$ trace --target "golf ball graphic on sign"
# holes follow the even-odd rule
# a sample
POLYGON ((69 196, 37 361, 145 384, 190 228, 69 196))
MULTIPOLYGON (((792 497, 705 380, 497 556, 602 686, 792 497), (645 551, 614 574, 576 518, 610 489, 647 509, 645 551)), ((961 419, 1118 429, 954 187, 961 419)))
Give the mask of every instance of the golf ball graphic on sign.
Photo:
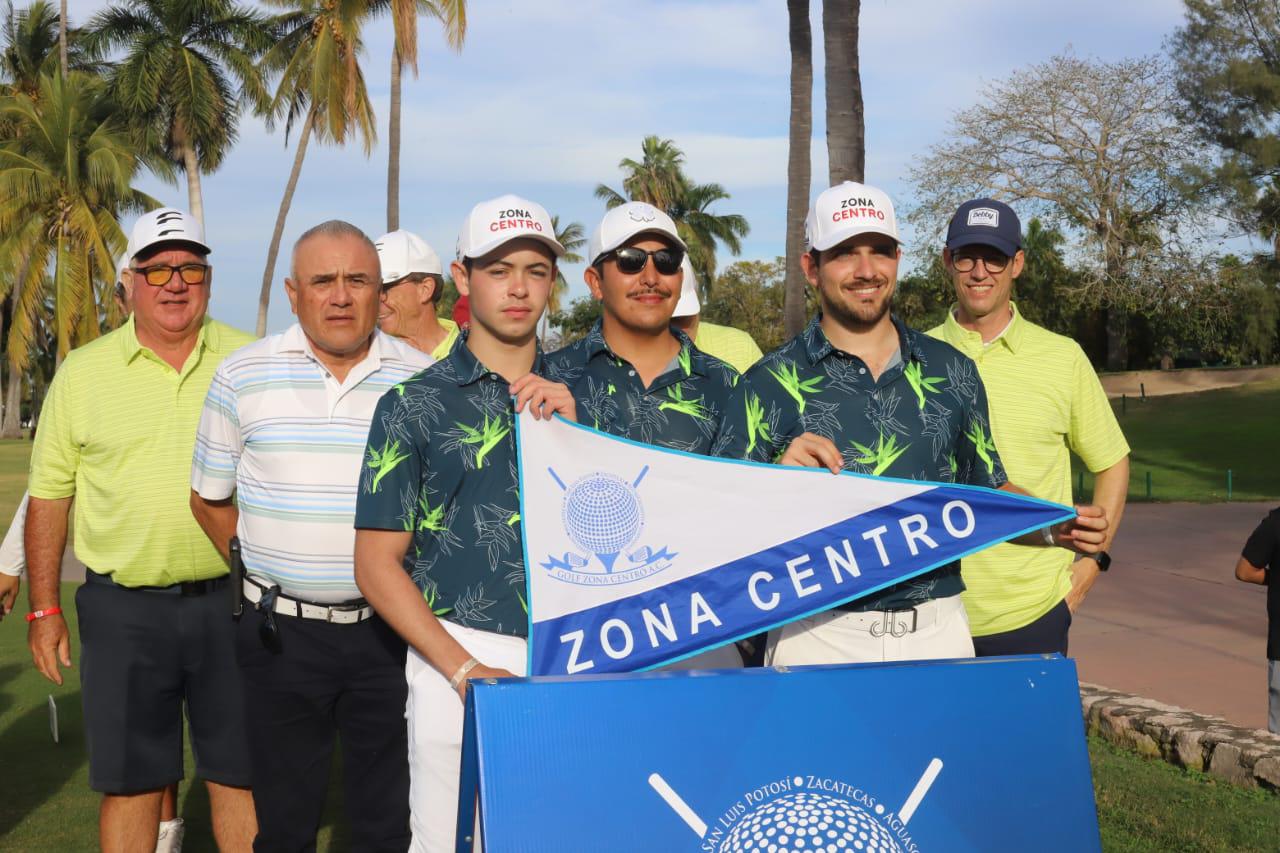
POLYGON ((563 521, 565 530, 576 545, 599 558, 606 570, 611 572, 617 556, 639 536, 644 524, 643 508, 633 486, 615 475, 604 473, 595 473, 581 478, 567 488, 563 503, 563 521))
POLYGON ((799 792, 777 798, 746 815, 725 837, 719 849, 721 853, 867 853, 901 853, 901 848, 889 832, 869 814, 856 804, 823 794, 799 792))

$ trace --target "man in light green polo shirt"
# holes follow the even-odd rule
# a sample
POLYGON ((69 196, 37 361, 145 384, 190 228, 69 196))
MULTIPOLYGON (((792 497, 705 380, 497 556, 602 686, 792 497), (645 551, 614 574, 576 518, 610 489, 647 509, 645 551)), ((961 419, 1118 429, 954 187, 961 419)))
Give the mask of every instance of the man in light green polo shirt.
POLYGON ((130 241, 134 314, 124 326, 69 354, 53 380, 44 405, 31 460, 25 546, 29 576, 29 646, 39 672, 61 685, 60 665, 71 666, 68 630, 60 610, 61 566, 72 499, 76 499, 75 551, 87 567, 85 584, 75 593, 81 638, 80 670, 91 787, 104 795, 100 813, 100 846, 105 850, 155 849, 163 789, 183 778, 183 705, 187 708, 197 773, 208 784, 215 833, 220 849, 249 850, 256 827, 249 783, 249 755, 243 735, 243 701, 235 658, 234 625, 228 617, 227 565, 191 515, 189 474, 198 421, 213 373, 224 357, 253 338, 206 317, 211 279, 202 227, 184 211, 163 208, 140 217, 130 241))
POLYGON ((962 574, 967 590, 963 595, 978 655, 1066 652, 1071 616, 1111 559, 1106 551, 1119 526, 1127 495, 1129 449, 1096 375, 1080 347, 1073 340, 1051 332, 1021 317, 1011 300, 1012 286, 1024 267, 1020 222, 1011 207, 988 198, 963 203, 950 223, 943 259, 956 290, 957 302, 943 324, 929 331, 974 360, 987 391, 994 439, 1010 479, 1038 498, 1071 504, 1070 451, 1078 455, 1096 478, 1093 503, 1103 507, 1110 522, 1102 553, 1078 558, 1067 550, 1002 544, 962 560, 962 574))
POLYGON ((762 352, 750 334, 737 328, 704 322, 700 316, 701 309, 696 275, 687 254, 682 263, 684 278, 680 296, 670 322, 687 335, 698 349, 727 363, 740 373, 744 373, 762 357, 762 352))
POLYGON ((444 290, 443 267, 438 255, 422 238, 410 232, 399 230, 386 234, 374 241, 381 267, 382 287, 378 324, 381 331, 399 338, 438 361, 447 357, 458 337, 458 325, 451 320, 439 317, 436 310, 444 290))

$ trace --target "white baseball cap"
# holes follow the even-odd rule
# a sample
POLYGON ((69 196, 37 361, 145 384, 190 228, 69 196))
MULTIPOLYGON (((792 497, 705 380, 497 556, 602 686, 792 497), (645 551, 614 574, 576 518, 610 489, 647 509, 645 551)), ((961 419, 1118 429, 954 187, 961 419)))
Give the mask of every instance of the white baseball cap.
POLYGON ((528 238, 539 240, 548 246, 558 259, 566 250, 557 240, 551 218, 541 205, 512 194, 505 195, 477 204, 464 219, 457 245, 457 259, 482 257, 502 245, 515 239, 528 238))
POLYGON ((161 208, 147 213, 140 217, 134 225, 128 246, 131 259, 157 244, 169 242, 183 242, 197 247, 202 254, 208 254, 212 251, 206 242, 203 227, 190 213, 174 208, 161 208))
POLYGON ((131 266, 132 252, 128 249, 117 259, 116 268, 117 282, 126 279, 126 273, 130 271, 131 266))
POLYGON ((683 274, 681 294, 672 315, 674 317, 694 316, 700 313, 700 303, 698 295, 697 279, 687 253, 682 262, 681 267, 683 274))
POLYGON ((812 250, 825 251, 859 234, 874 233, 889 236, 900 244, 895 212, 890 198, 881 189, 855 182, 843 182, 824 191, 818 196, 808 214, 805 225, 807 246, 812 250))
POLYGON ((588 260, 592 265, 605 253, 612 251, 643 232, 659 234, 671 240, 682 249, 687 249, 686 244, 679 236, 674 221, 664 212, 647 202, 631 201, 609 210, 594 233, 590 237, 588 248, 588 260))
POLYGON ((438 254, 418 235, 402 230, 398 230, 383 235, 374 242, 381 265, 381 279, 384 284, 390 284, 414 273, 443 275, 443 266, 438 254))

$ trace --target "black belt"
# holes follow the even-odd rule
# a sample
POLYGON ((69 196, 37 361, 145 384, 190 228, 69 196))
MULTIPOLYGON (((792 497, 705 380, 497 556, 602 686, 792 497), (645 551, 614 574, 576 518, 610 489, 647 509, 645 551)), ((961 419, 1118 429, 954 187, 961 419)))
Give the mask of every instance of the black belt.
POLYGON ((139 591, 190 597, 202 596, 224 588, 229 580, 227 575, 205 580, 182 582, 166 586, 126 586, 115 581, 113 576, 86 570, 86 583, 102 584, 132 591, 139 591))

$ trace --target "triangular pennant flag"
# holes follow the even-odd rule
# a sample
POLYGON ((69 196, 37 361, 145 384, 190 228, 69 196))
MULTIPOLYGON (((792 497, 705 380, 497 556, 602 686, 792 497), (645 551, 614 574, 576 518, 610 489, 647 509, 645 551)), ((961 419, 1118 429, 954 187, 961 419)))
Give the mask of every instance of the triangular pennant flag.
POLYGON ((867 595, 1003 541, 1076 515, 1069 507, 1009 493, 971 486, 893 479, 711 458, 638 443, 560 419, 542 423, 525 414, 517 419, 521 507, 528 592, 530 675, 625 672, 654 668, 867 595))

